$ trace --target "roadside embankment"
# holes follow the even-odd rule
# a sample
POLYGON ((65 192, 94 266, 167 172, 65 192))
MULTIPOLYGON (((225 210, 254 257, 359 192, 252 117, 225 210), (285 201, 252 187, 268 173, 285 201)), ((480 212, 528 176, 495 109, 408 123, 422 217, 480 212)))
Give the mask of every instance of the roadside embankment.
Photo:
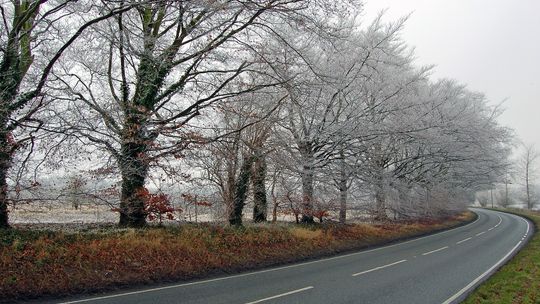
POLYGON ((435 232, 465 224, 475 219, 476 215, 469 211, 442 219, 380 224, 351 224, 347 225, 321 224, 307 226, 290 224, 282 225, 265 224, 261 225, 250 225, 244 228, 231 228, 215 225, 197 225, 187 224, 176 227, 136 229, 107 228, 75 233, 71 232, 13 229, 0 231, 0 301, 58 296, 107 290, 129 286, 193 279, 232 273, 321 257, 381 245, 435 232))

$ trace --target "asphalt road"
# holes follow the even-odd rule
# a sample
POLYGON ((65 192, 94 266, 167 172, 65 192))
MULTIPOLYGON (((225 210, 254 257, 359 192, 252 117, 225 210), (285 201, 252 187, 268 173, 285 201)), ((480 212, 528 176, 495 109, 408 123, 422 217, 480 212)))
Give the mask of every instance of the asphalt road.
POLYGON ((533 226, 526 220, 517 216, 488 210, 474 209, 479 218, 471 224, 436 234, 370 250, 276 268, 207 280, 80 299, 64 303, 236 303, 242 304, 267 303, 412 303, 456 303, 520 249, 533 232, 533 226))

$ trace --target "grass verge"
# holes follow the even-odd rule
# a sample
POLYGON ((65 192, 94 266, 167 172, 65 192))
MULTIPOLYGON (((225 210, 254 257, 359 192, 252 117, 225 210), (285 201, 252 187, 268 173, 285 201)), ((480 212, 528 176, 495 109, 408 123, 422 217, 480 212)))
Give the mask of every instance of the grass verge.
MULTIPOLYGON (((540 303, 540 234, 535 233, 525 247, 505 265, 498 270, 495 274, 482 284, 472 293, 467 297, 463 303, 469 304, 473 304, 487 303, 491 304, 498 303, 511 304, 540 303)), ((536 228, 540 227, 540 212, 537 212, 515 209, 499 211, 505 211, 526 217, 534 223, 536 228)))
POLYGON ((329 224, 308 226, 290 225, 283 226, 267 224, 237 229, 213 225, 183 225, 179 227, 136 229, 110 229, 76 233, 12 229, 0 231, 0 301, 9 301, 110 290, 120 287, 192 279, 299 261, 383 244, 447 229, 472 221, 477 216, 469 211, 459 215, 442 219, 375 225, 360 224, 342 225, 329 224))

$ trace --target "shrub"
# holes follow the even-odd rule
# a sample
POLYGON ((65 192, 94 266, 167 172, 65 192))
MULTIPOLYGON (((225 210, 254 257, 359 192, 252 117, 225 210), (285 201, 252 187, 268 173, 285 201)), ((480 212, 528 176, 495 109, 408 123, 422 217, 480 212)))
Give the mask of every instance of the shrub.
POLYGON ((174 212, 178 210, 173 207, 171 203, 168 195, 162 193, 156 194, 150 194, 147 189, 144 194, 145 200, 145 211, 147 215, 149 221, 153 221, 157 219, 160 225, 161 225, 164 218, 170 220, 174 220, 174 212))

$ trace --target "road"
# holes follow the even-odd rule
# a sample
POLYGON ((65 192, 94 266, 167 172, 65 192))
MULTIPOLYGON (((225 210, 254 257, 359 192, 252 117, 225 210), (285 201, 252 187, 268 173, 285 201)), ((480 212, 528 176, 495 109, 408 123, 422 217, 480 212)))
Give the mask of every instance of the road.
POLYGON ((237 275, 187 283, 79 299, 64 303, 235 303, 241 304, 270 303, 431 303, 457 303, 471 290, 492 273, 524 245, 533 232, 533 226, 526 220, 517 216, 489 210, 473 209, 479 215, 476 221, 465 226, 432 235, 382 247, 334 257, 237 275))

